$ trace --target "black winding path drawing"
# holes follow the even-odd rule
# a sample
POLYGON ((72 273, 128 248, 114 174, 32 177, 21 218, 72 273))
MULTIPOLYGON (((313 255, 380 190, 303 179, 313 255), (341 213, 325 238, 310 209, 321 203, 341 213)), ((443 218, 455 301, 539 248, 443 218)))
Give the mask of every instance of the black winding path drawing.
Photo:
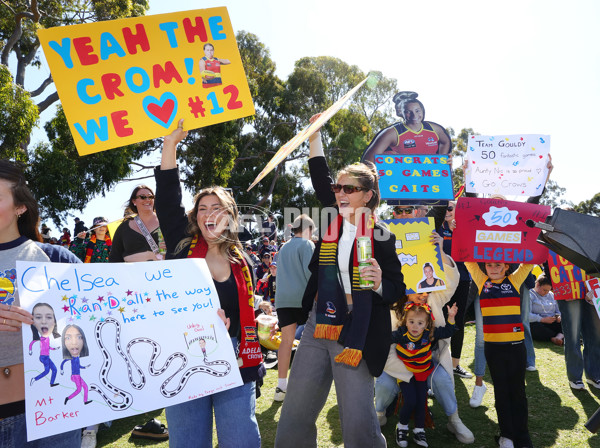
POLYGON ((161 384, 160 389, 161 394, 168 399, 174 397, 182 391, 191 376, 197 373, 205 373, 217 377, 224 377, 230 373, 232 367, 228 361, 218 360, 210 362, 205 362, 205 366, 195 366, 188 369, 184 372, 175 389, 168 390, 167 385, 173 378, 187 366, 188 360, 185 354, 178 352, 174 353, 168 357, 163 366, 157 369, 155 365, 157 359, 161 352, 160 345, 155 341, 146 337, 133 338, 126 346, 127 355, 122 350, 120 337, 121 327, 118 320, 110 317, 96 324, 94 335, 97 343, 102 353, 104 360, 99 374, 100 382, 116 396, 122 397, 119 403, 107 395, 101 387, 95 384, 90 384, 90 390, 98 393, 113 410, 121 411, 129 408, 133 402, 133 398, 130 393, 115 386, 107 379, 112 363, 112 358, 101 337, 103 328, 107 325, 115 325, 116 329, 115 348, 127 365, 129 381, 132 387, 137 390, 141 390, 146 384, 145 374, 134 360, 131 354, 131 347, 138 343, 149 343, 152 347, 152 352, 148 366, 148 372, 153 376, 158 376, 163 374, 175 359, 182 360, 179 368, 161 384), (132 365, 141 379, 138 382, 134 381, 132 365), (210 366, 224 366, 226 370, 222 371, 215 370, 210 366))

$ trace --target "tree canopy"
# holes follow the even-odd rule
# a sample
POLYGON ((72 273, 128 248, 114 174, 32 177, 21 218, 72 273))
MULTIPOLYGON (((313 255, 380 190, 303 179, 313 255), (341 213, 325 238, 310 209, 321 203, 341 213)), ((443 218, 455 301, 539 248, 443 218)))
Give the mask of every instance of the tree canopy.
MULTIPOLYGON (((52 218, 57 225, 73 210, 82 210, 91 199, 109 191, 116 183, 132 175, 132 166, 148 153, 159 149, 163 142, 156 140, 83 157, 78 157, 62 107, 57 107, 55 115, 44 126, 49 143, 29 143, 32 130, 39 120, 39 114, 58 101, 51 75, 32 88, 28 87, 30 75, 42 65, 39 53, 40 44, 35 33, 38 28, 82 23, 143 15, 148 9, 148 0, 18 0, 11 2, 0 0, 0 144, 0 157, 24 161, 31 186, 41 205, 43 216, 52 218)), ((268 48, 252 33, 241 31, 236 37, 256 110, 254 116, 190 131, 178 152, 183 182, 188 189, 195 190, 208 185, 231 187, 239 204, 261 206, 278 211, 285 207, 311 207, 318 204, 307 184, 307 143, 302 145, 248 193, 246 188, 280 147, 307 125, 311 116, 326 109, 368 75, 357 67, 331 56, 299 58, 287 79, 279 78, 268 48)), ((359 161, 365 148, 377 132, 397 120, 390 100, 398 90, 396 81, 377 72, 378 82, 360 89, 347 107, 339 111, 322 129, 324 149, 331 168, 335 171, 347 164, 359 161)), ((474 130, 465 127, 457 135, 450 129, 454 157, 465 156, 467 136, 474 130)), ((551 180, 542 201, 554 206, 564 204, 564 190, 551 180)), ((600 194, 576 207, 597 214, 600 194)), ((462 166, 455 170, 455 187, 462 185, 462 166)))

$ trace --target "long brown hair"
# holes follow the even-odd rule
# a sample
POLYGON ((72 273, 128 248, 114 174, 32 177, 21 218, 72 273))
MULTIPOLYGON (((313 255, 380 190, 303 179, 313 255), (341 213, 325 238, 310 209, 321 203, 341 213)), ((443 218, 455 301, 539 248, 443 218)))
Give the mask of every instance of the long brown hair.
MULTIPOLYGON (((240 262, 231 253, 230 249, 233 244, 240 249, 242 248, 238 235, 239 223, 239 214, 236 202, 230 193, 222 187, 218 186, 212 186, 203 189, 197 193, 194 199, 194 207, 188 214, 188 220, 187 233, 193 236, 202 234, 197 221, 197 217, 200 200, 207 196, 213 195, 216 196, 222 206, 229 216, 228 225, 219 238, 217 245, 222 255, 231 262, 240 262)), ((175 254, 179 252, 191 241, 191 237, 179 242, 175 250, 175 254)))
POLYGON ((366 206, 374 213, 379 206, 380 200, 380 194, 378 180, 379 180, 375 166, 372 162, 367 161, 363 163, 356 163, 348 165, 340 170, 338 174, 338 178, 342 175, 346 175, 356 179, 359 183, 361 187, 371 190, 373 194, 366 206))
POLYGON ((2 159, 0 162, 0 179, 8 181, 11 185, 11 189, 14 205, 18 207, 23 206, 27 209, 20 215, 17 221, 19 234, 35 241, 41 242, 42 240, 38 227, 39 221, 39 211, 37 201, 33 196, 27 185, 27 183, 22 171, 15 163, 2 159))

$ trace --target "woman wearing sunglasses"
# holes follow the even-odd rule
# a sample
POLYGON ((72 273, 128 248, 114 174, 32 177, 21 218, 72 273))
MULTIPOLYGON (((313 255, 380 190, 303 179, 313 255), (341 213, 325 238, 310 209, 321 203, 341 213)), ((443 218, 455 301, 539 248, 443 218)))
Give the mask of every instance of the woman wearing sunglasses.
POLYGON ((128 201, 125 206, 125 219, 115 232, 110 258, 110 262, 127 262, 150 261, 163 259, 165 251, 165 246, 159 224, 158 218, 155 212, 154 197, 153 191, 147 185, 140 185, 134 188, 128 201))
POLYGON ((344 167, 333 182, 322 150, 320 131, 311 136, 309 166, 312 184, 322 205, 331 209, 309 267, 312 274, 304 294, 303 310, 308 319, 304 333, 293 363, 275 441, 275 447, 315 447, 317 438, 316 421, 330 391, 331 383, 335 382, 345 447, 385 447, 386 443, 380 429, 374 407, 374 377, 380 375, 385 364, 391 339, 390 305, 404 295, 405 287, 400 263, 395 252, 395 236, 375 220, 375 211, 379 203, 378 178, 373 166, 360 163, 344 167), (367 267, 358 268, 359 240, 370 240, 373 255, 367 267), (372 281, 372 286, 360 288, 360 279, 372 281))

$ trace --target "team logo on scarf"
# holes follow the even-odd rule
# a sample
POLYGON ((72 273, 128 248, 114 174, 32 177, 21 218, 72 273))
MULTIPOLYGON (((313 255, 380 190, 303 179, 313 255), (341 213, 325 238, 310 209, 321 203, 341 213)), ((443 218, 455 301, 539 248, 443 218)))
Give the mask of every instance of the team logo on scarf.
POLYGON ((245 339, 249 342, 257 342, 258 340, 256 329, 255 327, 247 326, 245 326, 244 329, 245 335, 245 339))
POLYGON ((335 318, 336 310, 336 308, 334 304, 330 301, 329 300, 326 304, 326 315, 329 317, 335 318))

